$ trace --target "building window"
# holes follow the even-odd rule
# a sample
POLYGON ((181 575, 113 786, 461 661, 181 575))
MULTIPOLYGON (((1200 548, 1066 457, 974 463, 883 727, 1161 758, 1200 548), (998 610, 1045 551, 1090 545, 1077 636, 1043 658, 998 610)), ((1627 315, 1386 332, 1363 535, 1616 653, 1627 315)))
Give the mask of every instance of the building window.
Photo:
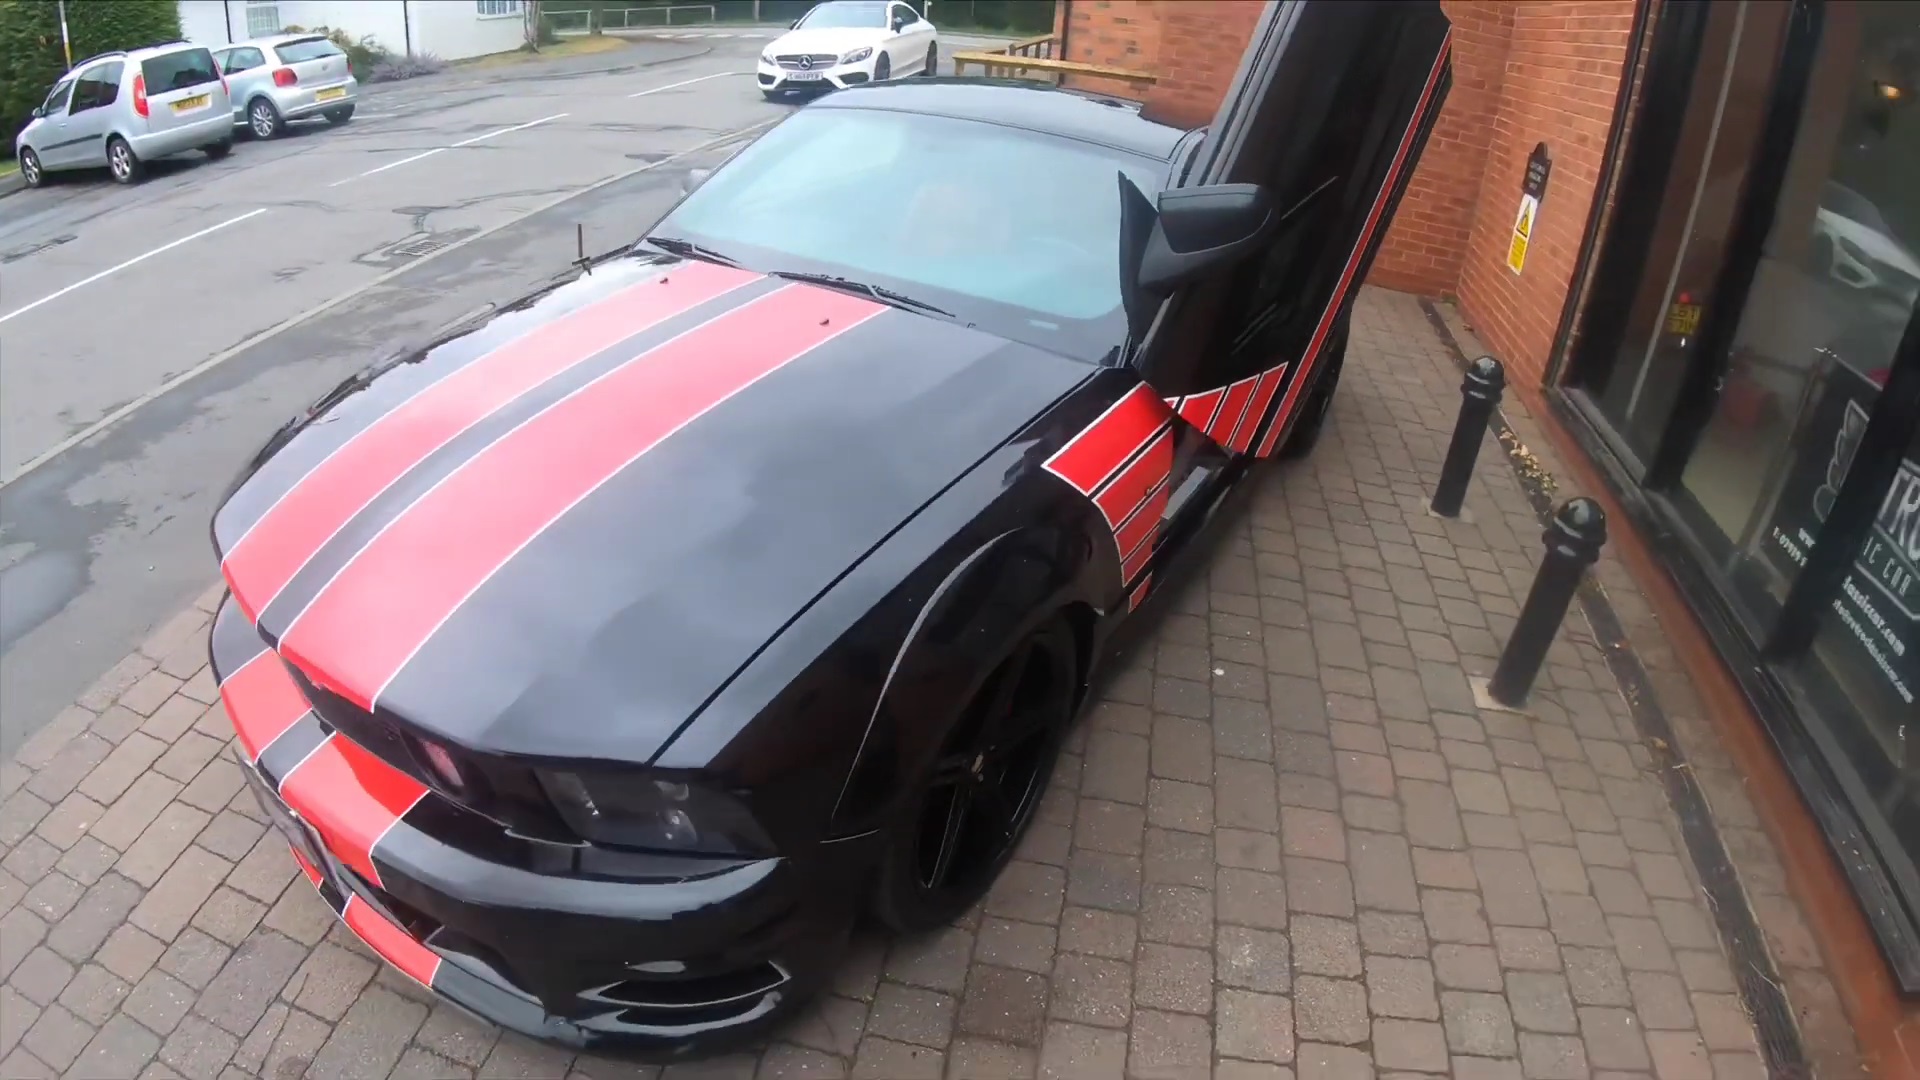
POLYGON ((476 0, 477 15, 484 18, 491 18, 517 16, 521 14, 521 0, 476 0))
POLYGON ((276 0, 248 0, 246 7, 246 26, 248 37, 255 38, 267 36, 279 33, 283 26, 276 0))

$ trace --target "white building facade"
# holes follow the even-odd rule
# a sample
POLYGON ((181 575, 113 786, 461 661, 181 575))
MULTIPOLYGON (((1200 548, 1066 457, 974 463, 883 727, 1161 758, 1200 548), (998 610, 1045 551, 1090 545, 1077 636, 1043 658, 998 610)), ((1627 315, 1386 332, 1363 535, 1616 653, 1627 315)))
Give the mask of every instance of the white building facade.
POLYGON ((192 42, 214 46, 280 32, 285 26, 320 27, 341 30, 356 40, 370 36, 383 48, 396 55, 430 55, 446 61, 512 50, 524 44, 522 0, 178 0, 183 35, 192 42))

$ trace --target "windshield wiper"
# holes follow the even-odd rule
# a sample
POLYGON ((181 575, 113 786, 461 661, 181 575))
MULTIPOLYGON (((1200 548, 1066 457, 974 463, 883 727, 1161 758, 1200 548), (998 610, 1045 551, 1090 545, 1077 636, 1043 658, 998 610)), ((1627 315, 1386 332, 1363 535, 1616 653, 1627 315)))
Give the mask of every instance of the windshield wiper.
POLYGON ((687 258, 694 258, 731 267, 738 267, 737 260, 711 249, 682 238, 649 236, 643 238, 643 242, 672 254, 687 258))
POLYGON ((770 271, 768 276, 801 282, 844 291, 862 293, 893 307, 950 318, 957 318, 953 313, 931 304, 886 288, 840 276, 794 271, 770 271))

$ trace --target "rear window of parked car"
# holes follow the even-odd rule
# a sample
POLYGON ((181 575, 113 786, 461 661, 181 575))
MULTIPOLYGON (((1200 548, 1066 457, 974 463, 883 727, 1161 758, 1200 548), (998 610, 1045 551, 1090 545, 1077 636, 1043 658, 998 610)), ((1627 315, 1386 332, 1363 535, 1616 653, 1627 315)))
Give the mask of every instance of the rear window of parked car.
POLYGON ((275 47, 275 51, 281 62, 289 64, 341 55, 342 51, 330 41, 324 38, 316 38, 289 42, 275 47))
POLYGON ((147 91, 150 95, 189 88, 219 81, 220 77, 210 52, 202 48, 160 54, 146 58, 140 63, 147 91))

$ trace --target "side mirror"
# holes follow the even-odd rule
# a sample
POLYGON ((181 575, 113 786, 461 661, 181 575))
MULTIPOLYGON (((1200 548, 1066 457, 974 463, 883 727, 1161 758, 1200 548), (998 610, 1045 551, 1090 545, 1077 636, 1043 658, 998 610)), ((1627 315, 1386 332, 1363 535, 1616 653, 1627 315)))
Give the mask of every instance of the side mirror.
POLYGON ((683 197, 695 190, 709 178, 713 170, 709 168, 691 168, 683 176, 681 186, 681 193, 683 197))
POLYGON ((798 28, 800 20, 796 18, 788 25, 790 30, 798 28))
POLYGON ((896 33, 902 32, 908 24, 908 20, 905 16, 896 14, 891 21, 891 30, 896 33))
POLYGON ((34 119, 44 118, 44 106, 35 106, 31 112, 31 117, 34 119))
POLYGON ((1227 184, 1164 191, 1158 198, 1156 217, 1141 246, 1134 286, 1143 293, 1164 298, 1180 286, 1248 256, 1266 240, 1277 221, 1266 188, 1253 184, 1227 184))

